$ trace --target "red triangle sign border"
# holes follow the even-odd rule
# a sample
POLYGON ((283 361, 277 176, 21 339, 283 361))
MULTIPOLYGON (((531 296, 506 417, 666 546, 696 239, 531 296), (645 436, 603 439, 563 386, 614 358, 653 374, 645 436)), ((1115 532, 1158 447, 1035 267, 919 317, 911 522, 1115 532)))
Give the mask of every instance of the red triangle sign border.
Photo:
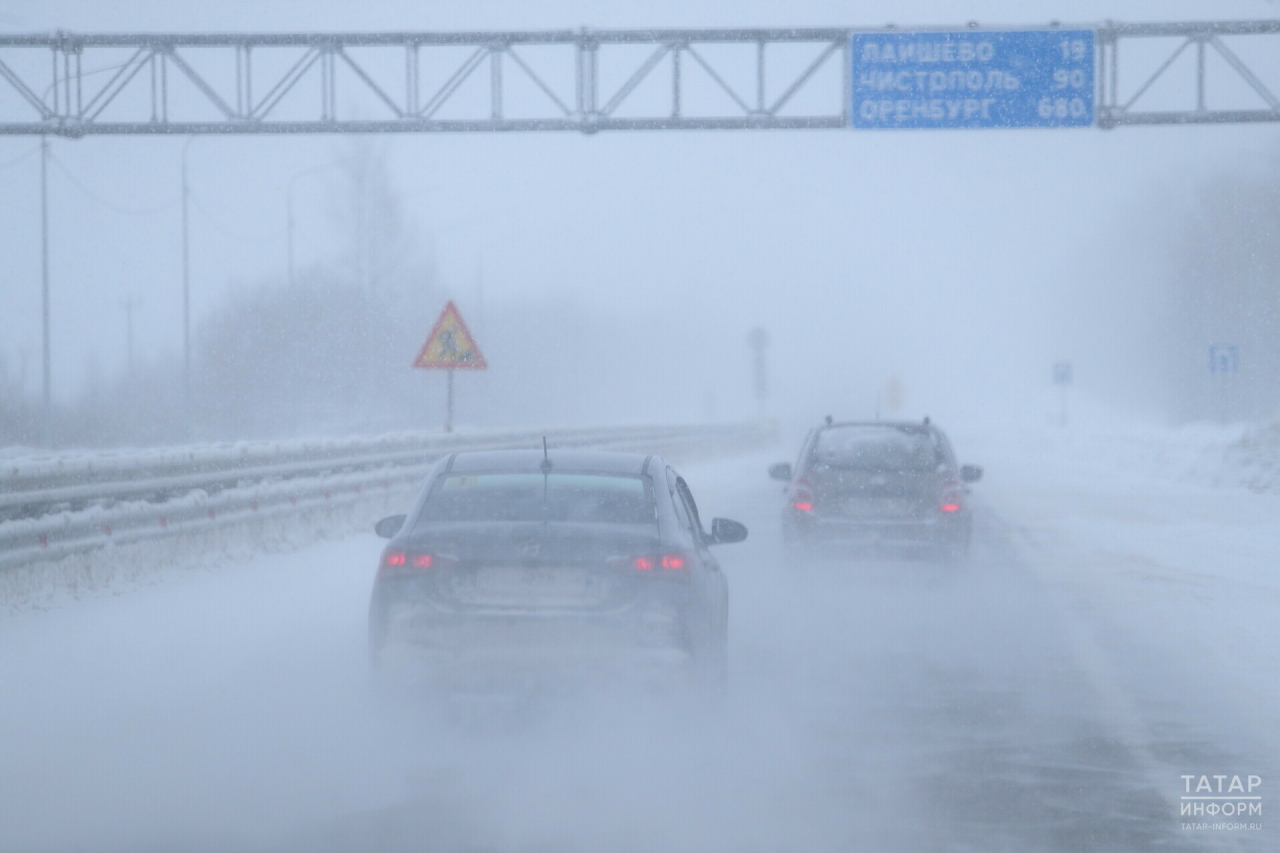
POLYGON ((453 300, 449 300, 429 334, 412 366, 421 369, 474 370, 487 370, 487 362, 480 349, 453 300), (475 355, 475 360, 455 363, 426 361, 428 351, 440 333, 446 321, 451 315, 454 319, 465 341, 475 355))

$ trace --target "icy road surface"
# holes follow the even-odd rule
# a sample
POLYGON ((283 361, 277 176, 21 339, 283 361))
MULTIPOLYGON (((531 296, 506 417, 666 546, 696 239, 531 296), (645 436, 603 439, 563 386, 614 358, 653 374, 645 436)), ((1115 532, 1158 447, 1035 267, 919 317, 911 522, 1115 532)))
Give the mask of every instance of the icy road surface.
POLYGON ((1040 433, 952 437, 965 460, 984 463, 975 554, 963 573, 925 565, 829 561, 799 573, 788 570, 778 530, 779 489, 764 468, 791 451, 685 467, 703 514, 739 518, 752 528, 748 542, 719 549, 731 588, 732 692, 719 709, 687 708, 631 697, 529 708, 528 718, 459 729, 409 705, 384 703, 368 691, 364 651, 365 607, 380 541, 368 534, 204 573, 176 573, 157 586, 2 618, 0 636, 0 850, 309 851, 800 851, 1275 850, 1280 670, 1274 615, 1280 602, 1280 499, 1180 484, 1120 465, 1040 433), (1213 818, 1179 817, 1184 774, 1260 776, 1261 830, 1204 828, 1213 818))

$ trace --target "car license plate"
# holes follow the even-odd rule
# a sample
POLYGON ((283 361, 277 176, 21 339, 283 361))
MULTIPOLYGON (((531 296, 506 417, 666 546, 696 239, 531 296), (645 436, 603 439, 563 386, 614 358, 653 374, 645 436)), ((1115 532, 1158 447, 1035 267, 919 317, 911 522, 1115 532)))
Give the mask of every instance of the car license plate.
POLYGON ((911 505, 908 500, 900 498, 872 497, 852 498, 846 500, 844 507, 846 515, 859 518, 879 518, 906 515, 910 513, 911 505))
POLYGON ((608 595, 607 579, 598 573, 579 568, 559 567, 483 567, 471 575, 459 578, 454 585, 454 595, 461 603, 477 606, 517 608, 549 608, 582 607, 602 603, 608 595))

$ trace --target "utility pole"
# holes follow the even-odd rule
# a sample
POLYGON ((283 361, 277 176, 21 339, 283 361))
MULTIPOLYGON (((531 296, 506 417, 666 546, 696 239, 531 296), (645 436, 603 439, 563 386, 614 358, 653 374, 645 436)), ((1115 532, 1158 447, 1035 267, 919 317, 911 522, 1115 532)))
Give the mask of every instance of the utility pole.
MULTIPOLYGON (((190 310, 190 262, 189 239, 189 207, 188 150, 195 137, 190 135, 183 145, 181 161, 181 208, 182 230, 182 290, 183 306, 184 400, 189 415, 190 407, 191 381, 190 310)), ((132 360, 132 346, 130 342, 130 360, 132 360)), ((132 373, 132 361, 130 361, 130 370, 132 373)), ((130 335, 132 327, 130 318, 130 335)))
POLYGON ((49 252, 47 177, 50 146, 47 136, 41 136, 41 202, 42 246, 42 379, 43 404, 47 425, 47 420, 51 412, 51 342, 49 252))

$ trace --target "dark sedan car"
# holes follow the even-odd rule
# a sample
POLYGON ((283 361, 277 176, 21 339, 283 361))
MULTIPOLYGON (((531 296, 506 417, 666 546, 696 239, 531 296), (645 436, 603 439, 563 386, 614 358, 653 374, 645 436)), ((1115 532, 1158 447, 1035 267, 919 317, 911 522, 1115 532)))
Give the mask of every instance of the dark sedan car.
POLYGON ((684 481, 662 457, 623 452, 512 450, 465 452, 451 455, 436 464, 408 514, 382 519, 376 532, 392 539, 384 551, 373 588, 369 619, 370 652, 375 667, 405 666, 439 689, 485 689, 595 671, 646 678, 689 672, 715 682, 726 676, 727 584, 708 546, 744 540, 747 528, 736 522, 716 518, 705 533, 693 497, 684 481))
POLYGON ((972 531, 972 517, 965 484, 981 479, 982 468, 970 465, 958 466, 950 444, 944 433, 927 419, 922 422, 835 422, 829 421, 808 434, 795 466, 783 462, 770 467, 770 477, 789 482, 783 520, 784 536, 792 543, 807 545, 834 545, 895 553, 955 559, 967 554, 972 531))

